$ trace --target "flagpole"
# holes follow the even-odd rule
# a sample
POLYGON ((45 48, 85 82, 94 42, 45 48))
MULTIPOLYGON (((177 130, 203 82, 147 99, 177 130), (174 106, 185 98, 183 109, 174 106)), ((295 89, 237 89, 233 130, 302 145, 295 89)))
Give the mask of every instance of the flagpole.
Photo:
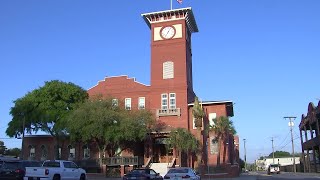
POLYGON ((171 6, 171 11, 172 9, 172 0, 170 0, 171 4, 170 8, 171 6))

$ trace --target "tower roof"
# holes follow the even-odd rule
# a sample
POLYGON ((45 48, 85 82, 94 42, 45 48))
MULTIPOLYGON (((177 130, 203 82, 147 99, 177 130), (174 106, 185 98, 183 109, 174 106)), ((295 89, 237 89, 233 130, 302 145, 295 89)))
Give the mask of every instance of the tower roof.
POLYGON ((141 15, 147 24, 149 28, 151 28, 151 24, 154 23, 163 22, 181 19, 185 19, 187 26, 191 33, 196 32, 198 32, 198 28, 195 20, 193 12, 190 6, 187 8, 175 9, 163 11, 153 12, 149 13, 145 13, 141 15))

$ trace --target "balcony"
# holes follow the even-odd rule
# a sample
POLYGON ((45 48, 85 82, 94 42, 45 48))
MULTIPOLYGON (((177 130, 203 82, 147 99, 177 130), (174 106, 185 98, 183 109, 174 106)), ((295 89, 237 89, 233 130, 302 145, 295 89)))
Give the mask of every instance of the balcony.
POLYGON ((107 166, 111 166, 126 165, 143 165, 143 157, 133 156, 135 157, 111 157, 105 158, 103 159, 103 163, 107 165, 107 166))
POLYGON ((173 109, 157 109, 157 113, 156 111, 157 117, 166 116, 179 116, 181 115, 181 111, 180 108, 177 108, 173 109))

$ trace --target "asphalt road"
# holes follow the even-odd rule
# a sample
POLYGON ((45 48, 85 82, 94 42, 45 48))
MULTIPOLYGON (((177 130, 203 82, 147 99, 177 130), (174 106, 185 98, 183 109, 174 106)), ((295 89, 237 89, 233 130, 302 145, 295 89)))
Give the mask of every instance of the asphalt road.
POLYGON ((249 172, 248 174, 251 176, 256 176, 256 179, 259 180, 284 180, 288 179, 297 180, 319 180, 320 178, 320 174, 312 173, 296 173, 286 172, 282 172, 279 174, 275 174, 267 175, 267 173, 265 172, 249 172))
MULTIPOLYGON (((317 173, 294 173, 282 172, 279 174, 275 174, 269 175, 268 176, 266 172, 248 172, 250 173, 244 173, 242 174, 238 177, 234 178, 230 178, 206 179, 201 179, 204 180, 290 180, 288 179, 297 180, 320 180, 320 173, 316 174, 317 173)), ((88 174, 88 180, 123 180, 120 178, 107 178, 102 175, 98 174, 88 174)))

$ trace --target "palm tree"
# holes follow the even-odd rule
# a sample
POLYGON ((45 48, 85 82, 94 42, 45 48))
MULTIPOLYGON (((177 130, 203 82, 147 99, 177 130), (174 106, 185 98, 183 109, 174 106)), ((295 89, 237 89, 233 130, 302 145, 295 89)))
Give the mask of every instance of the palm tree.
MULTIPOLYGON (((219 167, 220 163, 220 153, 222 145, 222 144, 229 136, 231 133, 232 135, 236 134, 236 131, 232 121, 227 117, 223 116, 220 116, 220 117, 213 119, 213 125, 209 127, 210 129, 210 131, 214 132, 215 136, 215 141, 219 142, 218 143, 218 151, 217 164, 219 167)), ((222 146, 224 147, 224 159, 225 161, 225 156, 226 146, 222 146)))
MULTIPOLYGON (((201 131, 203 122, 203 118, 205 115, 205 113, 202 107, 202 105, 200 105, 200 103, 197 96, 196 98, 195 96, 194 105, 192 111, 193 112, 193 116, 195 119, 195 127, 196 127, 198 131, 198 135, 200 143, 200 146, 202 149, 203 150, 202 144, 203 138, 201 135, 201 131)), ((197 158, 198 162, 198 166, 199 166, 203 159, 202 154, 198 154, 197 158)))
POLYGON ((169 146, 175 149, 179 152, 179 161, 181 165, 181 154, 183 153, 187 153, 188 155, 191 153, 196 153, 198 150, 199 141, 193 136, 190 132, 183 128, 179 128, 172 130, 170 133, 170 137, 169 137, 167 142, 169 146))

